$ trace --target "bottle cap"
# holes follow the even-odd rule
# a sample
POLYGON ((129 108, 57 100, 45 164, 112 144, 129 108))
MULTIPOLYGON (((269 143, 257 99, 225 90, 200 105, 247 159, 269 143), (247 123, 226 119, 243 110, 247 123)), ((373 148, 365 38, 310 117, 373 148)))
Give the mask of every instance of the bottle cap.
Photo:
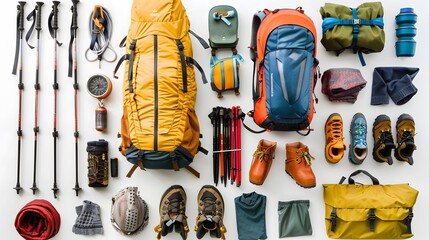
POLYGON ((401 8, 400 11, 400 13, 414 13, 414 12, 413 8, 401 8))

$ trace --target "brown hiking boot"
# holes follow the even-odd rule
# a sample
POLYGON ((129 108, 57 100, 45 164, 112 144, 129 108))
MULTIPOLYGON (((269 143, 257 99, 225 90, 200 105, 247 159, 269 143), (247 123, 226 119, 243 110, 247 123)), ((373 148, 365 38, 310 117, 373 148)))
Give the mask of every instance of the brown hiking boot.
POLYGON ((374 141, 373 156, 374 160, 381 162, 386 162, 390 165, 394 164, 393 163, 391 155, 392 151, 395 147, 391 130, 391 123, 390 118, 386 115, 383 114, 378 116, 375 120, 373 124, 373 129, 372 129, 374 141))
POLYGON ((332 113, 328 118, 325 125, 325 157, 328 162, 333 163, 337 163, 343 158, 346 147, 343 140, 343 121, 341 116, 337 113, 332 113))
POLYGON ((287 158, 285 161, 285 169, 286 173, 290 175, 296 182, 299 186, 306 188, 311 188, 316 186, 316 179, 311 167, 311 160, 315 160, 310 154, 307 146, 300 142, 296 142, 294 143, 286 144, 286 150, 287 158))
POLYGON ((157 239, 161 239, 161 236, 165 236, 173 231, 175 227, 175 231, 180 234, 183 240, 187 239, 187 234, 189 230, 187 222, 187 217, 185 213, 186 209, 186 194, 182 186, 178 185, 173 185, 165 191, 161 199, 159 208, 160 220, 160 224, 155 227, 155 232, 157 232, 157 239))
POLYGON ((415 127, 415 123, 412 117, 408 114, 401 114, 398 119, 396 124, 397 138, 397 144, 394 155, 397 160, 409 162, 408 163, 413 166, 413 159, 412 155, 417 146, 414 143, 415 127))
POLYGON ((270 170, 272 164, 272 160, 273 160, 275 156, 276 142, 272 142, 263 139, 259 141, 259 142, 256 150, 253 155, 252 165, 249 172, 249 178, 250 182, 256 185, 262 185, 264 182, 270 170))
POLYGON ((198 215, 196 219, 196 224, 195 229, 197 238, 199 239, 203 238, 206 233, 209 232, 211 237, 216 238, 226 239, 225 236, 226 229, 223 223, 224 209, 224 201, 219 191, 213 186, 209 185, 204 185, 201 189, 198 194, 198 215))

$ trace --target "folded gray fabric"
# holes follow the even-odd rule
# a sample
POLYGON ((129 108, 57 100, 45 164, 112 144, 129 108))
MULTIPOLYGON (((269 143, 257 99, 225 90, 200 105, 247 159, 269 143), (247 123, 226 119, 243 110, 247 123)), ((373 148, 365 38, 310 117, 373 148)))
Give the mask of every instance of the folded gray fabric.
POLYGON ((82 205, 76 207, 76 212, 78 216, 72 229, 73 233, 81 235, 88 235, 103 234, 103 228, 100 216, 100 206, 97 204, 87 200, 84 200, 82 205))
POLYGON ((417 89, 412 82, 415 77, 419 71, 419 68, 399 67, 378 67, 374 69, 373 76, 372 92, 371 101, 371 105, 389 104, 389 96, 395 104, 400 105, 407 103, 417 92, 417 89))

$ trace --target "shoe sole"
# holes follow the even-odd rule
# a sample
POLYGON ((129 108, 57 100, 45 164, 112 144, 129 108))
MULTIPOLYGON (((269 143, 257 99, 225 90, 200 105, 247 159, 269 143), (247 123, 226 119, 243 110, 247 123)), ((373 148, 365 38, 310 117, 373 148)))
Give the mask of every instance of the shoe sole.
POLYGON ((315 184, 316 185, 306 186, 300 184, 293 178, 291 174, 286 171, 285 171, 295 182, 297 185, 303 188, 308 189, 313 188, 317 185, 315 184))
MULTIPOLYGON (((353 154, 354 156, 353 149, 350 143, 349 147, 349 151, 348 158, 351 163, 356 165, 360 165, 362 164, 364 160, 360 161, 361 160, 357 161, 353 160, 353 154)), ((367 122, 365 116, 360 111, 353 116, 350 126, 350 131, 351 131, 353 123, 358 117, 362 117, 366 120, 364 121, 367 122)), ((352 135, 351 137, 351 141, 353 139, 352 135)), ((350 133, 351 135, 351 132, 350 133)))
POLYGON ((328 160, 328 156, 326 154, 327 139, 326 134, 326 128, 328 123, 331 118, 335 116, 339 116, 342 119, 341 115, 338 113, 332 113, 328 118, 325 123, 325 152, 324 150, 325 154, 325 158, 328 163, 335 164, 339 162, 340 161, 336 162, 332 162, 328 160))
MULTIPOLYGON (((377 116, 373 124, 372 133, 374 141, 374 148, 375 146, 376 141, 375 137, 375 133, 374 130, 376 125, 383 121, 391 121, 389 117, 387 115, 383 114, 382 114, 378 116, 377 116)), ((389 163, 387 164, 391 165, 390 163, 382 160, 378 160, 374 152, 374 150, 373 148, 372 155, 374 160, 381 163, 389 163)))
MULTIPOLYGON (((209 188, 214 190, 220 197, 224 206, 225 209, 225 203, 223 197, 217 188, 211 185, 204 185, 200 190, 198 194, 198 196, 199 196, 202 190, 206 188, 209 188)), ((199 199, 198 200, 199 202, 199 199)))

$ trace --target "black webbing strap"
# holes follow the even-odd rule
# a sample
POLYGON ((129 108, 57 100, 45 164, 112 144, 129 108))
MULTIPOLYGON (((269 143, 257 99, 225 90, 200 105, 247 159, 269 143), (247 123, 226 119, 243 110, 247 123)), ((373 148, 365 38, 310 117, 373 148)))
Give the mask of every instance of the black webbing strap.
POLYGON ((68 48, 69 54, 69 60, 68 73, 68 77, 72 77, 73 61, 73 43, 75 39, 75 30, 72 26, 70 29, 70 31, 71 37, 69 43, 69 50, 68 48))
POLYGON ((134 58, 136 43, 137 40, 135 38, 130 45, 129 48, 131 50, 129 55, 128 78, 129 89, 129 93, 133 93, 133 85, 132 81, 133 75, 133 70, 134 58))
POLYGON ((129 60, 129 56, 131 55, 128 54, 124 54, 119 60, 115 67, 115 68, 113 72, 113 74, 114 78, 118 79, 118 76, 117 78, 116 74, 119 69, 119 68, 122 64, 124 60, 129 60))
POLYGON ((267 131, 267 129, 259 130, 261 131, 256 131, 247 126, 244 122, 244 121, 246 114, 242 113, 244 114, 242 114, 239 116, 244 127, 249 131, 255 134, 259 134, 267 131))
POLYGON ((28 32, 27 33, 25 38, 28 46, 32 49, 35 47, 31 45, 30 45, 28 41, 30 38, 34 30, 35 25, 36 21, 36 12, 38 7, 36 6, 34 10, 26 17, 27 21, 33 21, 31 26, 28 32))
POLYGON ((204 154, 205 155, 209 154, 208 153, 208 150, 200 146, 198 147, 198 151, 204 154))
MULTIPOLYGON (((51 36, 54 39, 55 38, 54 33, 54 29, 52 19, 53 21, 54 14, 54 10, 53 8, 48 18, 48 26, 49 32, 51 36)), ((56 41, 56 45, 57 44, 60 46, 63 44, 61 43, 57 40, 56 41)))
POLYGON ((336 219, 337 215, 336 212, 336 208, 333 208, 330 215, 331 226, 330 230, 333 232, 335 231, 336 225, 336 219))
POLYGON ((375 219, 376 221, 375 213, 375 209, 373 208, 372 207, 369 211, 369 215, 368 220, 369 218, 370 231, 373 232, 375 231, 375 219))
POLYGON ((123 48, 124 46, 125 48, 126 44, 127 36, 125 36, 120 42, 119 47, 123 48))
POLYGON ((412 220, 413 216, 413 211, 411 207, 409 210, 409 212, 408 217, 407 217, 405 222, 407 227, 407 232, 410 234, 412 234, 411 225, 412 220))
POLYGON ((202 38, 197 34, 191 30, 189 30, 189 33, 195 37, 200 43, 203 47, 204 49, 208 49, 210 47, 208 43, 202 38))
POLYGON ((188 91, 187 86, 187 75, 186 62, 184 52, 184 47, 182 42, 178 39, 177 38, 176 42, 179 52, 180 59, 181 63, 182 81, 183 87, 183 92, 185 92, 186 93, 188 91))
POLYGON ((186 62, 189 63, 193 64, 200 72, 202 76, 202 80, 204 84, 208 83, 208 82, 205 75, 203 68, 199 65, 197 61, 191 57, 186 57, 186 62))
POLYGON ((19 10, 17 14, 16 29, 16 45, 14 63, 12 73, 13 75, 17 75, 16 74, 18 63, 19 54, 20 48, 20 44, 21 32, 23 31, 23 27, 20 27, 20 16, 22 16, 24 9, 19 6, 19 10))

